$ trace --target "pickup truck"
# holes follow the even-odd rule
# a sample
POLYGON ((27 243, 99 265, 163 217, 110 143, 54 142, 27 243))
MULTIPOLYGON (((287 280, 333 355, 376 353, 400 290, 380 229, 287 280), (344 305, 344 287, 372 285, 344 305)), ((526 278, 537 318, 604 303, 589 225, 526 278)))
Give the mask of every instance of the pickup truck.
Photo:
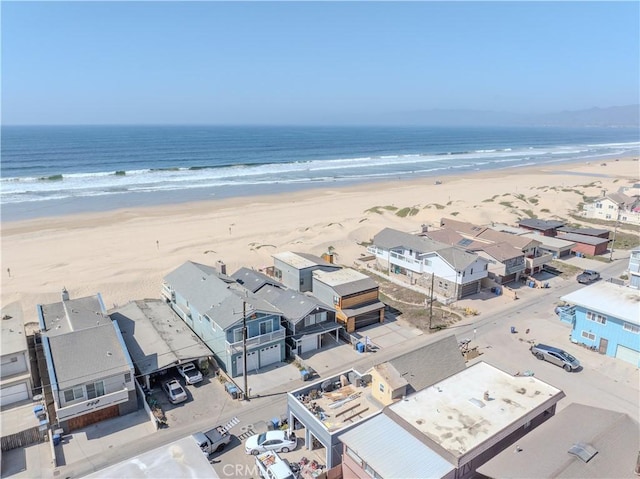
POLYGON ((289 466, 288 462, 280 458, 275 451, 268 451, 256 456, 256 463, 261 477, 265 479, 296 479, 296 476, 289 466))
POLYGON ((215 452, 218 452, 223 450, 225 446, 229 444, 231 440, 231 436, 223 426, 218 426, 210 430, 203 432, 198 432, 192 435, 192 436, 203 452, 208 456, 215 452))
POLYGON ((589 284, 600 279, 600 275, 598 272, 591 270, 585 270, 585 271, 578 275, 577 278, 578 283, 585 284, 589 284))

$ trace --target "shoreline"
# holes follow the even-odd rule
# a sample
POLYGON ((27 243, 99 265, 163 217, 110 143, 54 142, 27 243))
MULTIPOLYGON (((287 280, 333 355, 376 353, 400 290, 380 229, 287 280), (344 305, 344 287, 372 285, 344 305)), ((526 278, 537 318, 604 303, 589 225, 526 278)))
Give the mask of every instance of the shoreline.
POLYGON ((531 213, 543 219, 566 217, 586 197, 600 196, 603 189, 612 192, 638 182, 638 161, 634 157, 595 163, 560 163, 550 166, 478 171, 471 174, 454 174, 343 186, 333 184, 301 191, 122 209, 15 221, 2 221, 1 296, 4 305, 14 301, 22 302, 26 322, 35 320, 35 304, 57 301, 63 286, 76 298, 101 292, 107 308, 136 299, 159 296, 163 276, 188 260, 214 265, 218 259, 224 262, 230 274, 242 267, 262 268, 272 264, 271 254, 285 250, 306 252, 319 255, 331 248, 337 253, 337 262, 348 266, 366 251, 364 245, 384 227, 417 232, 423 224, 438 226, 440 217, 451 217, 479 224, 512 223, 531 213), (403 210, 414 213, 397 214, 403 210))

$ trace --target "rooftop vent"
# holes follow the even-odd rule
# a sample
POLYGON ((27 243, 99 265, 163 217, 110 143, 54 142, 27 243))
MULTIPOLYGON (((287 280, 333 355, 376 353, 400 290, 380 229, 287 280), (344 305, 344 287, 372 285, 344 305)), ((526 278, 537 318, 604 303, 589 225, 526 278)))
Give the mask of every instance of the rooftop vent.
POLYGON ((583 462, 588 463, 598 452, 592 445, 584 443, 576 443, 569 449, 568 453, 576 456, 582 460, 583 462))
POLYGON ((485 406, 484 402, 481 401, 481 400, 474 398, 470 398, 469 401, 470 402, 476 406, 480 408, 484 408, 485 406))
POLYGON ((68 301, 69 299, 69 294, 67 289, 65 288, 67 287, 63 287, 62 294, 62 301, 68 301))

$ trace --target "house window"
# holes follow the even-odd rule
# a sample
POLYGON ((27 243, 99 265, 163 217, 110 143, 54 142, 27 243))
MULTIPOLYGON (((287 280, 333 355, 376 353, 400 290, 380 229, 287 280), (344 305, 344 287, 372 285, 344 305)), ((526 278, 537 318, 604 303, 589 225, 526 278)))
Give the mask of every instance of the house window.
POLYGON ((596 208, 600 209, 602 208, 602 204, 600 203, 596 203, 596 208))
POLYGON ((611 219, 611 215, 610 214, 606 214, 606 219, 611 219))
POLYGON ((243 335, 242 328, 238 328, 233 331, 234 342, 242 341, 243 339, 243 335))
POLYGON ((71 402, 80 399, 84 398, 84 391, 82 387, 77 387, 69 389, 68 389, 64 391, 64 394, 65 402, 71 402))
POLYGON ((260 323, 260 334, 262 335, 270 333, 273 331, 273 323, 270 321, 264 321, 260 323))
POLYGON ((302 286, 304 285, 304 278, 300 278, 300 279, 299 283, 301 287, 302 286))
POLYGON ((97 397, 102 396, 105 394, 104 384, 103 380, 98 382, 89 384, 86 385, 87 395, 88 399, 93 399, 97 397))
POLYGON ((623 325, 623 329, 626 331, 628 331, 636 334, 640 334, 640 326, 630 324, 625 322, 623 325))
POLYGON ((334 296, 333 299, 333 301, 334 305, 338 305, 340 302, 340 298, 338 296, 334 296))
POLYGON ((591 341, 595 341, 595 334, 582 330, 581 335, 582 337, 591 341))
POLYGON ((488 264, 485 264, 484 267, 485 271, 488 270, 488 264))
POLYGON ((379 386, 379 390, 380 392, 384 392, 385 391, 385 387, 383 383, 380 383, 379 386))
POLYGON ((124 376, 125 382, 126 383, 132 382, 131 381, 131 373, 127 372, 127 374, 126 372, 124 376))
POLYGON ((473 268, 471 268, 470 273, 471 274, 473 274, 473 268))
POLYGON ((364 468, 366 473, 371 477, 375 479, 380 479, 380 475, 376 473, 376 471, 372 468, 371 468, 369 464, 365 463, 365 467, 364 468))
POLYGON ((311 314, 306 317, 304 321, 304 325, 306 326, 310 326, 318 323, 321 322, 321 314, 317 313, 319 314, 311 314))
POLYGON ((432 265, 432 261, 430 259, 426 259, 425 258, 424 263, 426 266, 430 266, 432 265))
POLYGON ((353 460, 360 466, 362 466, 363 461, 362 460, 351 448, 347 447, 346 448, 346 452, 349 457, 353 460))
POLYGON ((607 318, 604 316, 587 310, 586 315, 586 319, 590 321, 596 322, 602 324, 606 324, 607 318))

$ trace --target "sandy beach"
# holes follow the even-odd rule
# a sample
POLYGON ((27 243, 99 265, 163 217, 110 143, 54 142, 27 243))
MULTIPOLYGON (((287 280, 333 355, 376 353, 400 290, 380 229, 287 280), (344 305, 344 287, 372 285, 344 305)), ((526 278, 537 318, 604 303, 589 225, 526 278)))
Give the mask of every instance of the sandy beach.
POLYGON ((592 197, 638 182, 639 165, 636 159, 620 159, 615 161, 561 164, 552 167, 490 171, 457 177, 407 179, 340 188, 315 189, 302 192, 244 198, 239 198, 148 208, 135 208, 106 212, 2 223, 1 241, 2 285, 1 298, 3 306, 15 301, 21 301, 26 323, 36 321, 35 304, 57 301, 64 286, 74 298, 101 292, 107 308, 141 298, 158 297, 163 276, 187 260, 213 265, 219 260, 226 263, 228 274, 243 266, 259 269, 272 264, 272 253, 287 250, 305 252, 319 255, 331 248, 337 255, 337 262, 349 266, 366 251, 364 246, 381 228, 390 227, 405 231, 418 231, 422 224, 437 226, 441 217, 446 216, 481 224, 500 223, 515 224, 518 219, 532 214, 543 219, 570 219, 568 215, 585 196, 592 197))

